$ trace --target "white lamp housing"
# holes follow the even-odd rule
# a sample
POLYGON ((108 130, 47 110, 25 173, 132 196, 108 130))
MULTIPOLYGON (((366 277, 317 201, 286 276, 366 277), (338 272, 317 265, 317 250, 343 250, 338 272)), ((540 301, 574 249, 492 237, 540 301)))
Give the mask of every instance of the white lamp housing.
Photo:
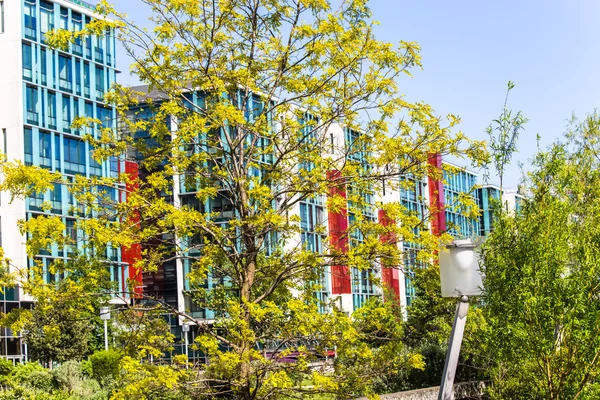
POLYGON ((478 245, 474 243, 470 238, 463 240, 456 240, 450 245, 440 250, 439 257, 441 287, 442 297, 476 296, 481 294, 482 279, 479 267, 479 256, 478 245))
POLYGON ((110 308, 108 307, 101 307, 100 310, 100 316, 101 320, 109 320, 111 316, 110 313, 110 308))

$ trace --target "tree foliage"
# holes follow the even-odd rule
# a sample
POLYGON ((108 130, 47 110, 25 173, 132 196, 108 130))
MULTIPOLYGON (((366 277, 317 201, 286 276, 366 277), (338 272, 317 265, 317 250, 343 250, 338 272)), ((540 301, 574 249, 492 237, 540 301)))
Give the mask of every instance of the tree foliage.
POLYGON ((521 111, 516 112, 513 116, 513 110, 508 109, 507 105, 510 92, 515 86, 513 82, 509 81, 502 111, 499 117, 493 121, 486 129, 489 139, 489 144, 491 155, 491 159, 500 180, 500 188, 503 189, 503 179, 506 166, 510 163, 512 156, 517 150, 517 142, 520 131, 524 129, 524 125, 529 120, 524 117, 521 111))
POLYGON ((70 360, 82 360, 89 352, 88 342, 92 327, 88 319, 81 319, 81 313, 73 309, 66 303, 53 302, 52 305, 38 303, 31 313, 31 318, 27 320, 24 326, 24 339, 27 344, 30 359, 50 365, 54 362, 60 363, 70 360))
POLYGON ((497 398, 540 398, 559 399, 596 398, 598 393, 600 342, 598 319, 600 315, 599 292, 599 213, 600 179, 597 146, 600 117, 593 113, 583 121, 572 125, 565 140, 555 144, 546 151, 540 151, 534 158, 534 171, 528 174, 528 189, 531 197, 523 204, 520 212, 514 215, 502 215, 484 246, 483 258, 486 320, 488 324, 486 351, 494 368, 490 372, 493 380, 492 395, 497 398))
MULTIPOLYGON (((486 158, 485 146, 454 130, 460 119, 453 114, 441 119, 427 103, 407 101, 400 91, 402 78, 421 65, 418 44, 402 41, 395 45, 377 40, 367 1, 343 1, 335 8, 327 1, 297 0, 257 0, 197 1, 142 0, 153 11, 153 30, 142 30, 102 0, 97 12, 111 15, 113 20, 99 20, 76 33, 57 30, 46 37, 53 46, 62 47, 78 38, 114 27, 133 59, 132 71, 150 88, 145 92, 117 86, 104 98, 118 109, 119 130, 99 126, 101 121, 79 118, 73 126, 94 128, 94 134, 86 136, 98 161, 126 155, 140 161, 140 178, 123 174, 117 178, 78 178, 72 183, 43 171, 45 179, 39 179, 39 168, 4 162, 2 188, 17 197, 48 190, 48 181, 67 184, 82 212, 75 228, 82 233, 81 257, 62 265, 70 289, 82 298, 91 293, 106 295, 117 290, 106 281, 106 248, 143 244, 143 258, 134 266, 150 273, 169 260, 188 267, 186 294, 199 307, 216 312, 214 323, 200 322, 197 343, 210 360, 196 384, 207 394, 247 399, 276 398, 300 392, 297 382, 309 376, 314 385, 303 392, 329 392, 344 395, 368 393, 381 365, 393 365, 394 369, 423 367, 421 358, 405 350, 398 339, 393 310, 371 304, 365 310, 381 318, 378 323, 365 313, 355 323, 332 304, 315 300, 324 271, 331 265, 347 265, 361 271, 374 271, 383 266, 401 268, 402 258, 396 244, 380 237, 401 237, 420 245, 423 259, 432 256, 441 239, 426 234, 416 235, 415 228, 425 223, 396 202, 382 205, 393 224, 379 225, 373 217, 377 206, 371 198, 384 187, 398 189, 401 176, 442 176, 426 162, 432 154, 466 157, 479 166, 486 158), (329 245, 317 252, 301 242, 302 225, 297 210, 300 202, 318 202, 334 213, 348 207, 353 216, 347 233, 352 239, 347 253, 329 245), (317 372, 310 364, 334 347, 338 353, 333 374, 317 372), (342 125, 349 138, 343 143, 330 141, 329 130, 335 122, 342 125), (126 194, 126 202, 111 204, 102 187, 112 187, 126 194), (372 335, 386 328, 385 344, 373 342, 372 335), (283 363, 280 359, 293 353, 296 363, 283 363), (331 194, 341 187, 348 198, 331 194)), ((165 367, 148 368, 130 356, 121 361, 131 380, 116 398, 136 398, 144 388, 178 387, 183 372, 165 367)), ((73 245, 59 219, 48 217, 23 222, 22 229, 30 236, 30 256, 52 245, 65 248, 73 245)), ((43 283, 27 288, 34 294, 52 296, 52 286, 43 283)), ((314 230, 324 236, 324 220, 314 230)))

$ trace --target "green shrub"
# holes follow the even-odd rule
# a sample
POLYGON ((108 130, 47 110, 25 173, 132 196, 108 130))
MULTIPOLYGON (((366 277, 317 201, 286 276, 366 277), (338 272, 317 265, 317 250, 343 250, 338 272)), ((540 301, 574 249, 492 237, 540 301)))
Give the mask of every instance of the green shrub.
POLYGON ((40 364, 32 362, 27 363, 19 364, 14 367, 11 374, 13 381, 20 384, 25 382, 28 378, 31 373, 35 371, 43 371, 45 370, 40 364))
POLYGON ((81 370, 83 377, 88 378, 92 378, 92 365, 90 360, 85 360, 81 361, 81 370))
POLYGON ((14 367, 13 363, 4 358, 0 357, 0 376, 4 376, 9 375, 12 371, 14 367))
POLYGON ((92 368, 92 377, 102 385, 108 380, 114 381, 118 377, 120 370, 120 361, 122 357, 122 352, 111 349, 110 350, 97 352, 90 356, 89 360, 92 368))
POLYGON ((108 400, 110 395, 111 391, 110 389, 102 389, 99 383, 94 379, 84 379, 81 384, 77 392, 81 399, 92 400, 108 400))
POLYGON ((75 388, 80 384, 82 379, 81 364, 76 361, 67 361, 56 368, 53 372, 54 378, 59 389, 64 390, 71 394, 75 388))
POLYGON ((46 392, 51 392, 54 387, 54 378, 52 373, 47 370, 44 369, 40 370, 35 370, 30 373, 25 381, 23 381, 23 386, 30 388, 35 389, 46 392))

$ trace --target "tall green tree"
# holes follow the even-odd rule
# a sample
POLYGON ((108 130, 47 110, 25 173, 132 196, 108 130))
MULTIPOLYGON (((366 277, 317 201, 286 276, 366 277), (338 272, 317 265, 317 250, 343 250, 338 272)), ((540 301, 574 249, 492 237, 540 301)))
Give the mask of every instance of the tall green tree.
POLYGON ((488 143, 490 148, 492 162, 499 177, 501 192, 503 189, 503 180, 506 167, 510 162, 513 154, 517 151, 517 145, 518 137, 528 119, 524 117, 521 111, 514 112, 508 108, 508 99, 510 92, 515 86, 513 82, 509 81, 507 86, 507 90, 503 107, 500 116, 491 123, 486 129, 489 139, 488 143))
POLYGON ((600 373, 600 325, 599 280, 600 272, 600 232, 599 223, 600 177, 597 148, 593 145, 598 142, 599 115, 593 113, 582 122, 574 123, 563 143, 556 143, 546 151, 541 151, 534 157, 534 170, 527 175, 529 195, 518 214, 500 216, 494 230, 483 247, 484 299, 487 324, 487 353, 493 367, 489 370, 492 380, 491 395, 495 398, 537 398, 560 399, 595 398, 600 394, 597 379, 600 373))
MULTIPOLYGON (((401 256, 395 243, 380 240, 381 236, 402 238, 420 244, 425 258, 437 248, 439 239, 428 235, 415 236, 415 227, 424 222, 395 202, 383 206, 393 224, 379 225, 371 218, 376 206, 370 199, 385 186, 397 189, 399 176, 442 176, 426 162, 431 154, 463 156, 480 165, 486 157, 485 146, 454 130, 459 117, 440 118, 428 104, 407 102, 400 90, 402 79, 421 66, 418 44, 402 41, 395 45, 377 40, 367 1, 343 1, 335 6, 323 0, 142 0, 152 11, 153 30, 142 30, 102 0, 97 11, 114 19, 94 22, 80 32, 54 31, 47 39, 58 48, 88 34, 103 34, 108 26, 117 28, 122 42, 134 60, 132 70, 150 89, 144 93, 117 86, 105 98, 117 107, 121 123, 119 131, 97 127, 101 121, 78 119, 74 126, 96 125, 96 134, 86 138, 94 144, 96 160, 136 154, 142 173, 140 180, 122 173, 119 179, 79 179, 69 189, 87 208, 76 227, 84 233, 87 254, 98 257, 99 249, 143 243, 145 253, 136 266, 150 272, 166 261, 179 260, 189 266, 189 296, 196 305, 216 311, 215 323, 201 323, 197 344, 210 358, 199 384, 206 393, 248 399, 284 397, 294 392, 334 392, 347 397, 367 392, 381 369, 393 362, 394 368, 422 366, 420 360, 406 352, 386 351, 365 339, 370 335, 330 304, 314 300, 326 267, 343 264, 363 271, 375 271, 382 265, 401 268, 401 256), (299 241, 302 228, 297 210, 299 202, 321 202, 333 213, 349 207, 353 217, 347 233, 352 239, 347 253, 326 245, 318 252, 299 241), (334 374, 317 373, 309 364, 334 347, 339 355, 334 374), (107 210, 102 185, 128 191, 126 201, 107 210), (344 143, 331 142, 329 132, 333 123, 341 123, 349 139, 344 143), (184 202, 168 200, 175 185, 188 194, 184 202), (301 391, 296 383, 307 377, 314 383, 301 391), (279 361, 290 354, 298 359, 293 365, 279 361), (124 189, 117 180, 129 183, 124 189), (332 312, 318 312, 328 306, 332 312), (342 364, 349 357, 356 362, 342 364)), ((47 189, 47 181, 38 177, 37 169, 8 162, 3 165, 3 188, 18 196, 47 189)), ((36 229, 28 220, 22 227, 40 246, 67 245, 61 235, 45 238, 48 229, 36 229)), ((326 243, 324 220, 313 228, 326 243)), ((396 340, 398 331, 394 329, 381 337, 396 340)), ((101 263, 95 263, 87 271, 101 271, 101 263)), ((38 224, 60 224, 51 217, 38 224)), ((390 308, 372 307, 375 312, 388 312, 390 308)), ((62 181, 61 176, 47 176, 50 181, 62 181)), ((55 225, 55 233, 65 229, 55 225)))

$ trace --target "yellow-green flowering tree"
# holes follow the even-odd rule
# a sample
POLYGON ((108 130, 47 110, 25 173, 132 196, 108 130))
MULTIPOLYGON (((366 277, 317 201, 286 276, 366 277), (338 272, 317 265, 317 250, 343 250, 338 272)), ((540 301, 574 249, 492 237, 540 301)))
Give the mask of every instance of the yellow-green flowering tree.
MULTIPOLYGON (((486 157, 484 146, 453 130, 460 119, 453 115, 441 119, 427 103, 408 101, 401 93, 402 80, 411 78, 410 70, 421 66, 418 44, 411 42, 387 43, 376 39, 372 17, 366 0, 343 1, 335 5, 323 0, 142 0, 152 11, 153 30, 142 30, 103 1, 97 11, 112 16, 112 21, 98 20, 79 33, 56 31, 49 35, 50 43, 59 48, 81 36, 101 33, 111 25, 134 60, 131 69, 149 88, 146 92, 115 86, 105 99, 118 109, 119 130, 102 128, 100 136, 87 138, 96 149, 94 156, 100 161, 110 156, 135 158, 140 164, 140 178, 123 174, 117 179, 77 179, 70 190, 87 212, 77 225, 84 234, 89 259, 108 246, 127 247, 135 243, 143 244, 143 256, 136 266, 149 273, 166 261, 178 260, 188 266, 189 295, 196 305, 215 311, 214 323, 201 323, 196 345, 206 353, 210 361, 199 377, 190 382, 196 392, 250 399, 329 392, 346 396, 369 393, 373 379, 387 368, 422 368, 422 359, 401 349, 399 321, 390 314, 391 308, 371 305, 367 310, 388 323, 378 325, 364 313, 354 322, 330 304, 322 304, 314 297, 326 268, 332 265, 347 265, 366 272, 384 265, 403 268, 396 243, 379 239, 383 236, 407 239, 423 247, 422 260, 431 259, 440 239, 425 233, 415 237, 415 227, 428 223, 395 202, 377 206, 372 199, 376 193, 400 187, 399 176, 442 176, 426 162, 432 154, 461 156, 479 165, 486 157), (346 234, 351 240, 347 253, 329 244, 323 219, 313 229, 325 244, 317 251, 300 242, 302 227, 297 210, 300 202, 323 202, 329 211, 342 213, 347 206, 353 217, 346 234), (107 200, 97 187, 114 187, 126 181, 126 200, 105 212, 107 200), (335 348, 339 356, 332 372, 319 371, 311 363, 327 350, 335 348), (335 122, 347 129, 348 141, 332 141, 329 132, 335 122), (378 207, 384 208, 392 224, 380 225, 371 216, 378 207), (374 325, 387 345, 369 339, 374 325), (292 364, 280 361, 291 354, 298 360, 292 364)), ((49 183, 63 178, 46 173, 41 180, 38 169, 5 162, 3 188, 19 196, 46 189, 49 183)), ((56 219, 47 218, 21 226, 40 249, 51 244, 69 246, 56 219)), ((87 270, 102 277, 102 263, 91 263, 87 270)), ((35 295, 44 288, 50 294, 53 288, 41 285, 28 289, 35 295)), ((102 122, 78 118, 75 127, 102 122)), ((131 394, 142 389, 130 386, 131 394)))

